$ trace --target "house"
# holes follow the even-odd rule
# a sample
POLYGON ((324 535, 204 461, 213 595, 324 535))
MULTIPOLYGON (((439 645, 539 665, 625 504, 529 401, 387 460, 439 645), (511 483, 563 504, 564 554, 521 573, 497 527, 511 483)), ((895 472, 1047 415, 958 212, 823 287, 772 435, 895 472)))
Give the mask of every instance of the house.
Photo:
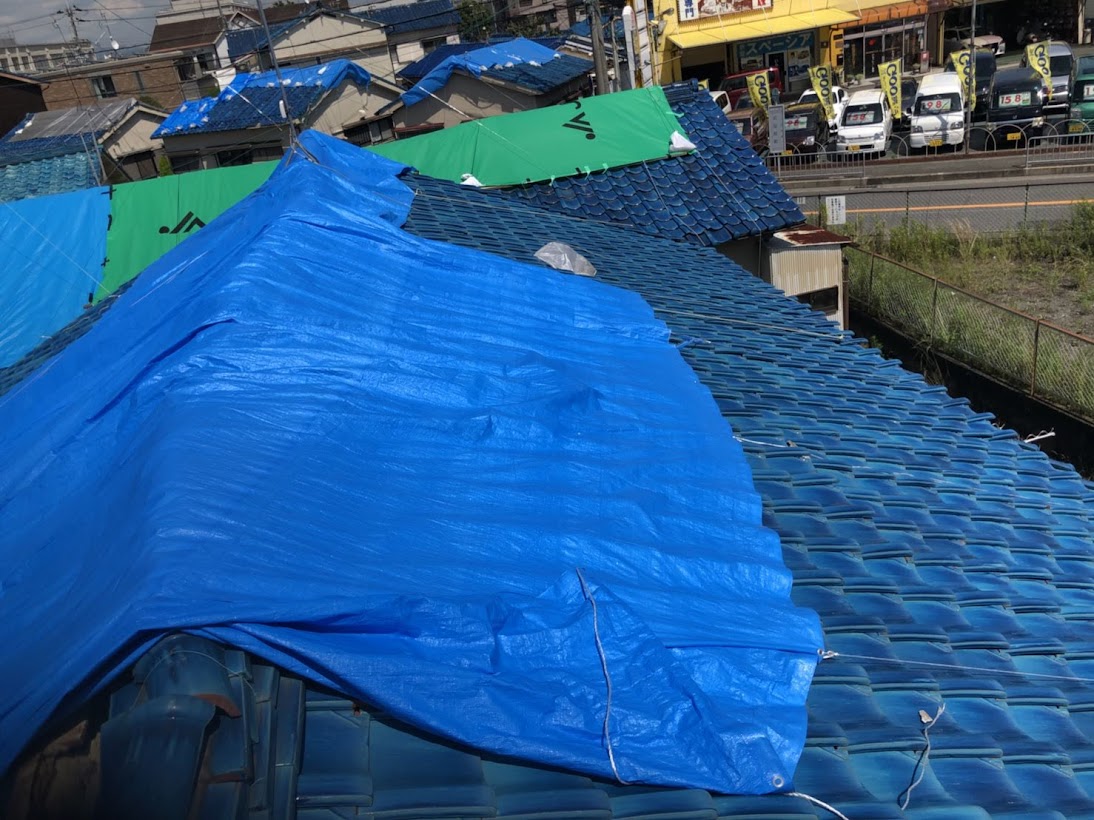
MULTIPOLYGON (((521 38, 461 52, 458 46, 444 52, 448 56, 436 63, 431 55, 425 58, 434 66, 402 96, 401 101, 383 113, 391 113, 397 133, 444 127, 496 115, 546 107, 580 98, 588 89, 588 77, 592 69, 592 61, 559 53, 538 43, 521 38)), ((420 73, 411 68, 411 74, 420 73)))
POLYGON ((94 105, 103 100, 132 97, 152 106, 169 110, 190 99, 197 99, 219 89, 214 77, 207 75, 191 51, 174 50, 108 60, 41 75, 37 78, 47 84, 43 92, 47 107, 52 110, 94 105))
POLYGON ((298 17, 270 26, 270 40, 266 39, 264 30, 259 26, 232 32, 228 44, 230 57, 237 69, 266 71, 272 68, 270 53, 272 47, 277 56, 278 64, 283 67, 305 67, 336 59, 350 59, 372 76, 393 83, 393 69, 384 27, 352 13, 319 6, 298 17))
POLYGON ((5 71, 0 71, 0 134, 6 133, 23 120, 26 115, 46 110, 43 90, 43 83, 37 79, 5 71))
POLYGON ((0 179, 0 195, 6 200, 77 190, 101 184, 151 178, 159 174, 156 159, 162 143, 152 135, 167 115, 131 98, 112 101, 95 106, 47 111, 29 115, 15 128, 0 138, 0 179))
POLYGON ((559 32, 566 31, 585 15, 585 4, 576 4, 567 0, 506 0, 501 5, 507 18, 512 21, 517 21, 537 27, 545 32, 555 31, 559 32))
POLYGON ((416 2, 391 5, 383 3, 357 8, 356 13, 361 17, 384 27, 392 62, 396 71, 420 59, 441 47, 459 42, 460 15, 452 0, 420 0, 416 2))
POLYGON ((349 126, 361 124, 397 98, 398 89, 370 77, 369 73, 355 63, 344 59, 318 65, 285 68, 280 71, 284 87, 279 86, 276 73, 240 74, 218 96, 182 105, 168 116, 155 135, 163 140, 164 150, 176 172, 240 165, 280 158, 290 142, 289 121, 298 129, 311 129, 342 137, 349 126))
MULTIPOLYGON (((88 779, 56 777, 72 800, 104 793, 150 817, 172 783, 180 816, 200 804, 206 817, 237 817, 241 806, 290 817, 298 805, 309 814, 662 819, 859 817, 876 820, 1084 817, 1094 812, 1094 675, 1089 641, 1094 593, 1094 508, 1092 485, 990 417, 882 356, 707 246, 513 201, 406 172, 399 179, 414 195, 388 187, 300 225, 410 207, 392 248, 422 237, 435 243, 436 258, 477 251, 483 277, 512 272, 490 295, 513 312, 484 324, 491 305, 452 299, 452 316, 472 315, 475 325, 460 342, 425 366, 408 362, 432 339, 417 311, 356 309, 359 288, 353 281, 347 306, 308 276, 318 244, 291 244, 281 257, 249 256, 246 282, 227 287, 211 273, 224 267, 189 263, 224 251, 248 231, 260 243, 268 226, 246 220, 261 206, 262 191, 218 235, 153 269, 141 290, 101 304, 19 370, 0 370, 1 409, 54 405, 45 396, 99 375, 84 403, 104 416, 56 412, 53 440, 25 434, 8 451, 43 450, 81 440, 64 434, 79 424, 114 422, 119 406, 130 410, 134 459, 144 448, 185 448, 186 471, 173 470, 171 492, 153 493, 147 482, 117 485, 112 468, 94 492, 59 491, 49 514, 26 527, 50 551, 11 579, 15 590, 36 569, 31 607, 63 577, 55 567, 92 574, 103 560, 47 562, 59 545, 85 538, 76 555, 102 554, 96 534, 106 501, 143 519, 161 513, 192 474, 232 467, 230 478, 201 488, 200 530, 164 514, 165 524, 134 531, 152 547, 120 577, 112 566, 101 582, 119 591, 157 552, 170 560, 153 577, 139 614, 158 625, 140 648, 115 636, 118 650, 79 654, 93 676, 68 706, 105 685, 95 705, 105 719, 53 723, 15 780, 41 793, 42 774, 85 760, 88 779), (451 707, 436 724, 399 711, 359 687, 388 679, 409 699, 440 676, 451 693, 474 693, 473 715, 487 729, 517 694, 493 700, 463 675, 478 675, 516 646, 544 660, 544 644, 528 639, 537 622, 507 617, 506 594, 490 601, 492 623, 513 629, 472 642, 454 627, 475 605, 466 597, 450 613, 448 641, 398 627, 405 614, 430 610, 437 587, 421 582, 432 563, 422 562, 415 592, 366 616, 347 587, 375 593, 391 568, 363 575, 342 544, 358 534, 351 526, 312 547, 268 548, 286 538, 267 523, 252 547, 279 561, 304 553, 299 573, 274 572, 237 600, 240 572, 253 572, 258 561, 233 538, 203 538, 223 508, 212 500, 274 499, 278 521, 292 525, 341 486, 329 477, 294 488, 291 496, 255 491, 282 469, 247 471, 245 458, 194 460, 206 437, 240 419, 267 426, 276 401, 240 401, 258 365, 263 380, 299 373, 300 389, 277 394, 299 404, 304 428, 325 396, 347 396, 338 412, 364 401, 358 392, 412 376, 417 387, 391 403, 363 403, 400 416, 392 422, 400 436, 436 389, 450 397, 456 355, 494 356, 535 307, 561 322, 603 327, 622 290, 641 297, 707 393, 687 413, 717 408, 716 426, 738 441, 737 453, 724 454, 726 469, 748 462, 741 491, 725 489, 744 511, 778 535, 776 560, 757 550, 748 571, 733 578, 781 571, 792 602, 819 615, 825 641, 814 670, 799 671, 809 688, 805 730, 790 741, 798 759, 792 773, 751 794, 726 794, 697 773, 736 749, 682 755, 684 778, 665 777, 668 767, 633 774, 627 766, 651 745, 637 740, 642 727, 615 711, 643 678, 622 644, 630 625, 608 582, 585 595, 578 584, 580 640, 560 630, 551 646, 564 646, 604 675, 582 704, 560 698, 587 719, 581 735, 597 758, 577 767, 561 761, 560 745, 527 740, 555 727, 534 709, 476 742, 457 737, 468 715, 451 707), (286 313, 272 322, 261 314, 271 300, 323 300, 331 319, 307 322, 317 338, 333 336, 354 361, 327 368, 316 341, 270 356, 284 336, 306 336, 286 313), (560 277, 537 293, 508 265, 541 263, 536 253, 548 242, 567 242, 597 270, 593 280, 560 277), (217 619, 208 627, 185 619, 186 632, 152 642, 170 628, 150 610, 221 579, 201 616, 217 619), (317 589, 308 614, 328 629, 314 644, 301 617, 257 624, 263 602, 274 608, 329 579, 337 600, 317 589), (459 673, 440 663, 407 688, 408 667, 438 646, 463 648, 459 673), (558 310, 556 292, 580 282, 604 300, 586 313, 558 310), (379 648, 342 664, 343 641, 364 623, 379 648), (185 296, 152 312, 147 306, 180 277, 203 277, 185 296), (118 351, 172 323, 154 337, 164 355, 115 359, 118 351), (198 434, 159 442, 156 423, 181 419, 198 434), (247 332, 245 363, 226 357, 225 339, 247 332), (367 356, 351 328, 386 343, 367 356), (498 735, 519 733, 526 741, 498 754, 498 735), (69 509, 87 510, 81 526, 60 531, 69 509), (138 312, 139 324, 103 323, 127 308, 138 312), (205 561, 167 539, 193 538, 205 561), (131 486, 145 486, 150 502, 134 505, 131 486), (209 416, 194 411, 214 397, 223 403, 209 416), (400 323, 396 345, 385 335, 391 316, 400 323)), ((570 436, 562 415, 615 406, 588 382, 569 392, 567 378, 597 347, 575 343, 563 367, 544 355, 544 347, 471 382, 498 400, 495 413, 465 415, 451 402, 436 416, 437 427, 490 447, 494 440, 563 440, 586 455, 601 498, 614 498, 616 464, 593 456, 588 428, 570 436), (499 399, 514 373, 555 400, 552 412, 536 418, 499 399)), ((26 651, 47 633, 17 628, 2 650, 24 649, 7 668, 28 668, 14 683, 56 700, 76 685, 56 679, 71 672, 72 653, 26 651)), ((387 490, 374 471, 377 450, 292 448, 293 476, 328 454, 351 481, 372 480, 372 489, 348 501, 357 507, 387 490)), ((668 646, 688 661, 742 627, 769 628, 781 622, 714 617, 704 622, 705 641, 651 640, 648 656, 668 646)), ((24 497, 43 486, 70 487, 81 475, 54 450, 28 462, 36 483, 15 488, 24 497)), ((659 495, 623 481, 627 512, 602 518, 659 522, 659 495)), ((736 537, 713 549, 692 580, 724 581, 717 559, 744 549, 736 537)), ((432 525, 479 511, 439 497, 424 516, 432 525)), ((312 209, 373 169, 332 172, 312 209)), ((707 723, 657 734, 658 745, 683 739, 692 751, 707 723)), ((721 490, 686 520, 694 537, 724 498, 721 490)), ((243 433, 259 456, 277 446, 285 432, 243 433)), ((463 464, 438 476, 447 492, 478 477, 463 464)), ((321 445, 349 429, 325 415, 312 429, 321 445)), ((528 685, 549 692, 556 665, 542 663, 528 685)), ((340 250, 347 236, 375 239, 375 230, 329 230, 340 250)), ((710 597, 702 591, 665 598, 666 610, 710 597)), ((663 715, 690 708, 695 697, 657 701, 663 715)), ((400 291, 428 304, 430 281, 400 291)), ((90 595, 85 612, 99 619, 105 596, 90 595)), ((11 819, 53 820, 32 805, 11 819)), ((532 469, 516 476, 529 493, 541 477, 532 469)), ((390 276, 393 265, 375 265, 361 280, 390 276)), ((102 644, 102 629, 66 638, 102 644)), ((644 385, 641 358, 623 369, 644 385)), ((642 464, 690 469, 688 458, 642 464)), ((489 474, 496 491, 513 466, 489 474)), ((665 398, 665 428, 679 421, 665 398)), ((494 573, 492 561, 477 562, 474 574, 494 573)), ((102 453, 105 435, 80 454, 102 453)), ((39 700, 38 725, 54 710, 39 700)), ((711 679, 732 673, 728 666, 708 669, 711 679)), ((733 712, 751 721, 763 706, 733 712)), ((583 495, 566 496, 564 517, 583 495)))
POLYGON ((0 71, 28 74, 36 74, 84 64, 94 60, 94 48, 91 42, 83 39, 71 41, 48 43, 20 44, 13 38, 0 38, 0 71))

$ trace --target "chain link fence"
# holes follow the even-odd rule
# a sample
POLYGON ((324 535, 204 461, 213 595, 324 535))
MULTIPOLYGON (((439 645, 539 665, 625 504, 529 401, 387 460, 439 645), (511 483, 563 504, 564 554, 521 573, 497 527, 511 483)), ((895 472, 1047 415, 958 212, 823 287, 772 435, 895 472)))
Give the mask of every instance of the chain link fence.
POLYGON ((999 381, 1083 419, 1094 422, 1094 341, 982 298, 882 256, 855 248, 845 249, 849 265, 849 296, 852 306, 881 321, 920 344, 943 353, 999 381))

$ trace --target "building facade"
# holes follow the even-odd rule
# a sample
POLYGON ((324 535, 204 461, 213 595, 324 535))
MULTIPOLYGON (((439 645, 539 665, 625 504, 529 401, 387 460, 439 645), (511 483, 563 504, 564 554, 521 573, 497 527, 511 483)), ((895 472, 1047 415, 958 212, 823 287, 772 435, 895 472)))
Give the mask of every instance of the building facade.
POLYGON ((0 70, 26 74, 36 74, 56 70, 64 67, 90 62, 94 56, 94 50, 90 41, 82 40, 54 43, 32 44, 19 44, 13 39, 3 37, 0 41, 0 70))
POLYGON ((943 14, 952 4, 952 0, 653 0, 650 16, 650 60, 653 76, 662 83, 691 78, 710 81, 714 88, 726 74, 777 66, 790 93, 796 94, 809 85, 808 67, 820 64, 831 64, 844 81, 875 74, 879 63, 903 57, 906 72, 941 62, 943 14))
POLYGON ((193 54, 175 51, 101 62, 42 75, 39 79, 47 83, 43 94, 49 110, 97 104, 102 101, 116 98, 133 97, 152 107, 169 110, 188 100, 195 99, 217 90, 214 78, 193 70, 193 54))
POLYGON ((15 74, 0 71, 0 134, 6 134, 28 115, 46 110, 42 83, 34 79, 15 74))

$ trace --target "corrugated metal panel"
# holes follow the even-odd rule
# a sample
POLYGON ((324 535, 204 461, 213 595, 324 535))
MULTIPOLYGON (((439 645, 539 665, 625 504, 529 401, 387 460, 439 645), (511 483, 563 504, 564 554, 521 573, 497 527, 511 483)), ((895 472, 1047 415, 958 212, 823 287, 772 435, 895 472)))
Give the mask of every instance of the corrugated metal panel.
POLYGON ((769 266, 772 284, 782 290, 788 295, 794 296, 840 285, 842 270, 842 252, 839 246, 814 246, 774 250, 770 253, 769 266))

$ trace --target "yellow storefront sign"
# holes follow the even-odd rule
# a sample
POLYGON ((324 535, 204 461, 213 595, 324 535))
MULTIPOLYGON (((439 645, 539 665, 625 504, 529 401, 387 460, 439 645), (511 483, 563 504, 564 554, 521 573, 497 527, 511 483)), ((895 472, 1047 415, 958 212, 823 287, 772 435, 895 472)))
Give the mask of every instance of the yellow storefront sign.
POLYGON ((902 59, 881 63, 878 66, 881 83, 881 89, 888 99, 893 118, 900 119, 902 110, 901 83, 902 59))

